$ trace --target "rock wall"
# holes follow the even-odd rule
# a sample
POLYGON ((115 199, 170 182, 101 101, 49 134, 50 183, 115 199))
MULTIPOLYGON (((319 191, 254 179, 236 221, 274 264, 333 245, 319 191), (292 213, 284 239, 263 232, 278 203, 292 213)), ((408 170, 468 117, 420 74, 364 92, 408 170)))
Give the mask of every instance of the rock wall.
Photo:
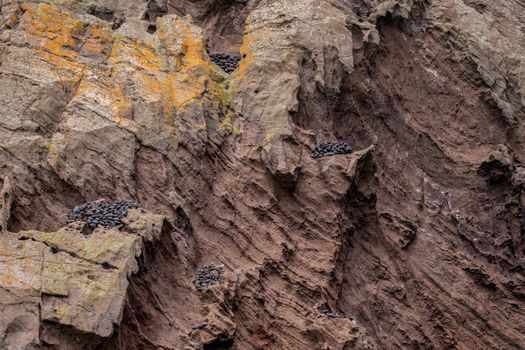
POLYGON ((63 348, 94 348, 111 335, 121 320, 125 303, 129 277, 139 271, 135 257, 141 256, 144 242, 157 241, 170 231, 169 224, 161 215, 142 214, 135 210, 125 219, 129 226, 129 233, 120 232, 116 229, 107 230, 97 229, 90 235, 83 235, 84 224, 77 222, 68 225, 56 232, 48 233, 33 231, 24 231, 4 234, 1 243, 1 302, 2 317, 0 323, 0 330, 2 337, 2 347, 8 349, 63 348))
POLYGON ((525 301, 522 143, 525 112, 525 63, 524 4, 509 0, 412 0, 144 1, 38 1, 0 0, 0 216, 2 255, 0 342, 2 348, 114 349, 524 349, 525 301), (130 214, 131 232, 99 229, 89 236, 65 222, 68 209, 80 203, 102 198, 135 200, 148 211, 162 215, 130 214), (322 140, 345 140, 355 152, 313 159, 309 152, 322 140), (198 289, 193 280, 200 268, 208 264, 224 265, 220 284, 198 289), (210 61, 207 51, 241 55, 240 68, 228 75, 210 61))

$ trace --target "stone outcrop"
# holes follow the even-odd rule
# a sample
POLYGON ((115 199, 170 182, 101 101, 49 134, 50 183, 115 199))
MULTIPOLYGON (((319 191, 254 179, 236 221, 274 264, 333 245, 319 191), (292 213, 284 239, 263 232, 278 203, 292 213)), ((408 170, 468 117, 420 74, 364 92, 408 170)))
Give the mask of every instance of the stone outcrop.
POLYGON ((28 349, 41 347, 78 348, 93 347, 112 334, 115 326, 119 324, 123 313, 129 277, 138 271, 136 257, 141 256, 144 241, 158 241, 163 230, 169 227, 162 216, 141 213, 136 210, 129 213, 126 220, 132 232, 121 232, 116 229, 105 230, 101 227, 88 236, 81 233, 86 223, 74 222, 55 232, 24 231, 4 234, 1 241, 0 280, 1 309, 0 334, 3 349, 28 349))
POLYGON ((0 348, 113 349, 524 349, 525 345, 524 199, 525 40, 523 3, 509 0, 414 0, 140 1, 0 0, 0 297, 0 348), (123 230, 96 228, 92 234, 79 223, 66 224, 68 211, 78 204, 100 200, 128 199, 140 204, 148 212, 130 211, 123 230), (322 140, 346 141, 353 152, 317 158, 309 156, 322 140), (209 264, 223 266, 219 282, 196 288, 194 277, 209 264), (238 68, 227 73, 213 63, 209 52, 241 57, 238 68))

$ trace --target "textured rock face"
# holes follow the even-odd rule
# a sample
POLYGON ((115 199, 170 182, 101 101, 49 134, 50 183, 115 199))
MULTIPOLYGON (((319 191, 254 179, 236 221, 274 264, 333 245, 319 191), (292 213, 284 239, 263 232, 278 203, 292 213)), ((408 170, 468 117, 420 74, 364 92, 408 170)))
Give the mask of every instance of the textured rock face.
POLYGON ((135 257, 142 254, 143 241, 157 241, 161 239, 162 229, 167 227, 162 216, 141 214, 137 211, 130 213, 126 219, 132 233, 119 232, 116 228, 111 230, 97 229, 89 237, 82 234, 85 223, 75 222, 53 233, 46 233, 34 231, 22 231, 17 234, 7 233, 1 239, 1 304, 2 316, 0 326, 3 348, 14 349, 29 349, 41 347, 80 348, 97 345, 112 334, 115 325, 119 324, 124 308, 129 276, 139 270, 135 257))
POLYGON ((0 266, 0 347, 10 349, 52 348, 59 349, 307 349, 519 349, 525 348, 524 203, 522 197, 525 175, 523 153, 525 109, 525 8, 520 1, 315 0, 241 1, 33 1, 0 0, 0 266), (100 199, 131 199, 156 215, 131 212, 127 219, 127 231, 98 229, 85 236, 79 223, 66 225, 67 210, 75 205, 100 199), (355 152, 314 159, 309 156, 318 141, 346 141, 355 152), (206 51, 242 55, 238 70, 228 75, 212 63, 206 51), (220 283, 197 289, 194 282, 200 268, 212 264, 223 267, 220 283))

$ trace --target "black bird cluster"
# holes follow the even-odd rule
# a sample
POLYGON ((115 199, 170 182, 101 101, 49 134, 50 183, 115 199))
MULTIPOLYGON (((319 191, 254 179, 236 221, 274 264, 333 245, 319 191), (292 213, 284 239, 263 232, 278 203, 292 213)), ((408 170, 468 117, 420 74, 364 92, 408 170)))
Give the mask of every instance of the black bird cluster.
POLYGON ((124 200, 118 200, 114 201, 99 201, 89 202, 75 207, 69 211, 67 218, 67 224, 76 221, 84 221, 93 229, 100 225, 107 229, 115 227, 119 229, 123 228, 124 226, 121 219, 125 217, 129 209, 134 209, 139 207, 136 203, 124 200))
POLYGON ((324 141, 317 144, 314 150, 312 151, 311 156, 313 158, 319 158, 324 156, 328 156, 338 154, 344 154, 352 152, 352 148, 345 142, 334 142, 324 141))
POLYGON ((197 273, 194 279, 194 283, 198 290, 201 291, 213 285, 217 285, 221 283, 221 278, 224 272, 224 265, 217 265, 211 264, 203 267, 197 270, 197 273))
POLYGON ((227 73, 230 73, 237 69, 239 62, 241 59, 241 57, 236 55, 231 55, 219 53, 211 53, 210 56, 212 62, 221 68, 227 73))

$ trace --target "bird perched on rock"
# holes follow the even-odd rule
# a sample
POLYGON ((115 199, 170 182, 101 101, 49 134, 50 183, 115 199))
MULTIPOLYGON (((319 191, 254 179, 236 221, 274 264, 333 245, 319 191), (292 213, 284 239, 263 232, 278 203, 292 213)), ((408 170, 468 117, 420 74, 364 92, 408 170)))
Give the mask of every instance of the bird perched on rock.
POLYGON ((241 59, 241 57, 237 55, 231 55, 220 53, 212 53, 211 52, 210 57, 213 63, 220 67, 222 69, 227 73, 230 73, 237 69, 239 62, 241 59))
POLYGON ((194 279, 194 283, 198 290, 201 291, 213 285, 217 285, 221 283, 221 278, 224 273, 224 265, 217 265, 211 264, 203 267, 197 270, 197 273, 194 279))
POLYGON ((93 229, 100 225, 107 229, 114 227, 120 229, 124 227, 124 225, 121 220, 126 216, 129 209, 134 209, 139 207, 137 203, 125 200, 117 200, 113 201, 103 200, 98 200, 78 205, 69 211, 66 222, 69 223, 76 221, 84 221, 93 229))
POLYGON ((311 155, 312 158, 319 158, 324 156, 328 156, 338 154, 346 154, 352 152, 352 148, 345 142, 335 142, 323 141, 318 143, 312 152, 311 155))

